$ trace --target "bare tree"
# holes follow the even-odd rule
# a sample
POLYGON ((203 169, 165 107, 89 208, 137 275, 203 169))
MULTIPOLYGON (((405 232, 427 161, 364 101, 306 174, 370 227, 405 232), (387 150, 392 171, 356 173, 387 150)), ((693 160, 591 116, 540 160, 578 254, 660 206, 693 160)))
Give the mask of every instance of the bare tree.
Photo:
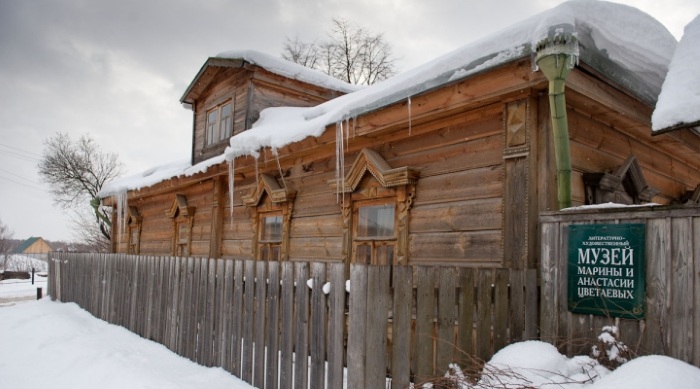
POLYGON ((286 60, 311 68, 316 68, 319 60, 319 48, 315 42, 310 43, 302 42, 297 35, 293 40, 287 37, 287 40, 284 46, 282 57, 286 60))
POLYGON ((0 255, 2 255, 3 263, 2 269, 5 270, 7 269, 7 263, 10 252, 11 245, 11 241, 13 234, 9 227, 0 220, 0 255))
POLYGON ((72 140, 68 134, 58 132, 55 136, 45 140, 45 148, 38 166, 40 176, 50 185, 55 204, 64 209, 68 209, 89 204, 93 208, 95 220, 94 228, 97 228, 106 239, 110 240, 111 224, 109 216, 110 208, 101 205, 98 193, 104 184, 122 174, 124 166, 119 162, 116 154, 102 152, 92 138, 88 135, 84 135, 76 141, 72 140))
POLYGON ((329 40, 318 43, 317 42, 307 43, 300 41, 297 36, 292 41, 288 37, 283 49, 282 58, 302 65, 320 70, 332 76, 349 83, 370 85, 390 77, 396 73, 390 45, 384 39, 383 34, 374 34, 362 27, 355 25, 344 19, 334 18, 332 22, 333 26, 329 34, 329 40))

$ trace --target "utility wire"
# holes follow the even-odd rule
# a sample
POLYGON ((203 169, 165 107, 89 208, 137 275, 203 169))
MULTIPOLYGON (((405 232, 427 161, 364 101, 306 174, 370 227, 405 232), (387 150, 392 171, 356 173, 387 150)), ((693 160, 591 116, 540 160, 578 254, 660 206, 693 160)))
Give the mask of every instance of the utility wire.
POLYGON ((27 150, 22 149, 12 146, 1 143, 0 142, 0 146, 1 146, 12 149, 28 154, 33 155, 31 156, 41 157, 41 155, 27 150))
POLYGON ((4 172, 13 176, 17 177, 21 179, 37 185, 42 185, 41 183, 31 180, 19 175, 6 170, 0 168, 0 171, 4 172))
POLYGON ((4 176, 0 175, 0 178, 28 188, 43 192, 47 192, 47 190, 42 188, 37 187, 23 183, 19 182, 7 177, 2 177, 4 176))

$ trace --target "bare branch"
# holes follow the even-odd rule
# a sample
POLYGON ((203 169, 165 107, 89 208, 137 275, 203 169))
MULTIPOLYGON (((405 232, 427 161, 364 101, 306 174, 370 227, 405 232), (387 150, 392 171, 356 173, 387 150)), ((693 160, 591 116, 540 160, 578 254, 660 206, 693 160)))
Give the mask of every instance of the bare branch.
POLYGON ((388 78, 396 73, 394 62, 389 44, 384 39, 383 34, 375 34, 344 19, 334 18, 332 22, 332 27, 328 35, 328 41, 308 43, 300 41, 297 36, 292 40, 288 38, 283 50, 282 57, 293 62, 322 71, 334 77, 349 83, 370 85, 388 78))
MULTIPOLYGON (((89 135, 84 135, 75 142, 66 134, 60 132, 45 141, 45 148, 38 166, 39 173, 43 180, 50 185, 55 204, 65 210, 89 206, 91 200, 95 199, 105 183, 123 174, 123 167, 116 154, 108 153, 103 153, 95 142, 89 135)), ((100 216, 99 206, 95 211, 96 222, 93 222, 93 228, 97 231, 101 231, 105 238, 109 239, 109 219, 100 216)))

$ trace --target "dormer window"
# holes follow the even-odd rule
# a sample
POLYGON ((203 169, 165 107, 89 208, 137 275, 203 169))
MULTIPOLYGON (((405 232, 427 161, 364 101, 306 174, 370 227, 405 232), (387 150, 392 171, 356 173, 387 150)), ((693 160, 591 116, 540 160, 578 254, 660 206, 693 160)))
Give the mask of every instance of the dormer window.
POLYGON ((228 101, 212 109, 207 112, 206 129, 206 146, 216 144, 229 138, 232 136, 233 128, 233 105, 231 101, 228 101))

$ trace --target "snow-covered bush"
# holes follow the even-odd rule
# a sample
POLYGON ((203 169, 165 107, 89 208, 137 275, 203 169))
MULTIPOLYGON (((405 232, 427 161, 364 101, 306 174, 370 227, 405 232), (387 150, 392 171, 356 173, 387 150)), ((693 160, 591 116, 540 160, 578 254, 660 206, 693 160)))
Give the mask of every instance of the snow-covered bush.
POLYGON ((620 335, 616 326, 606 326, 602 328, 602 332, 598 337, 597 344, 593 345, 591 351, 591 357, 603 366, 611 370, 613 370, 631 359, 631 353, 628 347, 621 341, 616 338, 620 335))

